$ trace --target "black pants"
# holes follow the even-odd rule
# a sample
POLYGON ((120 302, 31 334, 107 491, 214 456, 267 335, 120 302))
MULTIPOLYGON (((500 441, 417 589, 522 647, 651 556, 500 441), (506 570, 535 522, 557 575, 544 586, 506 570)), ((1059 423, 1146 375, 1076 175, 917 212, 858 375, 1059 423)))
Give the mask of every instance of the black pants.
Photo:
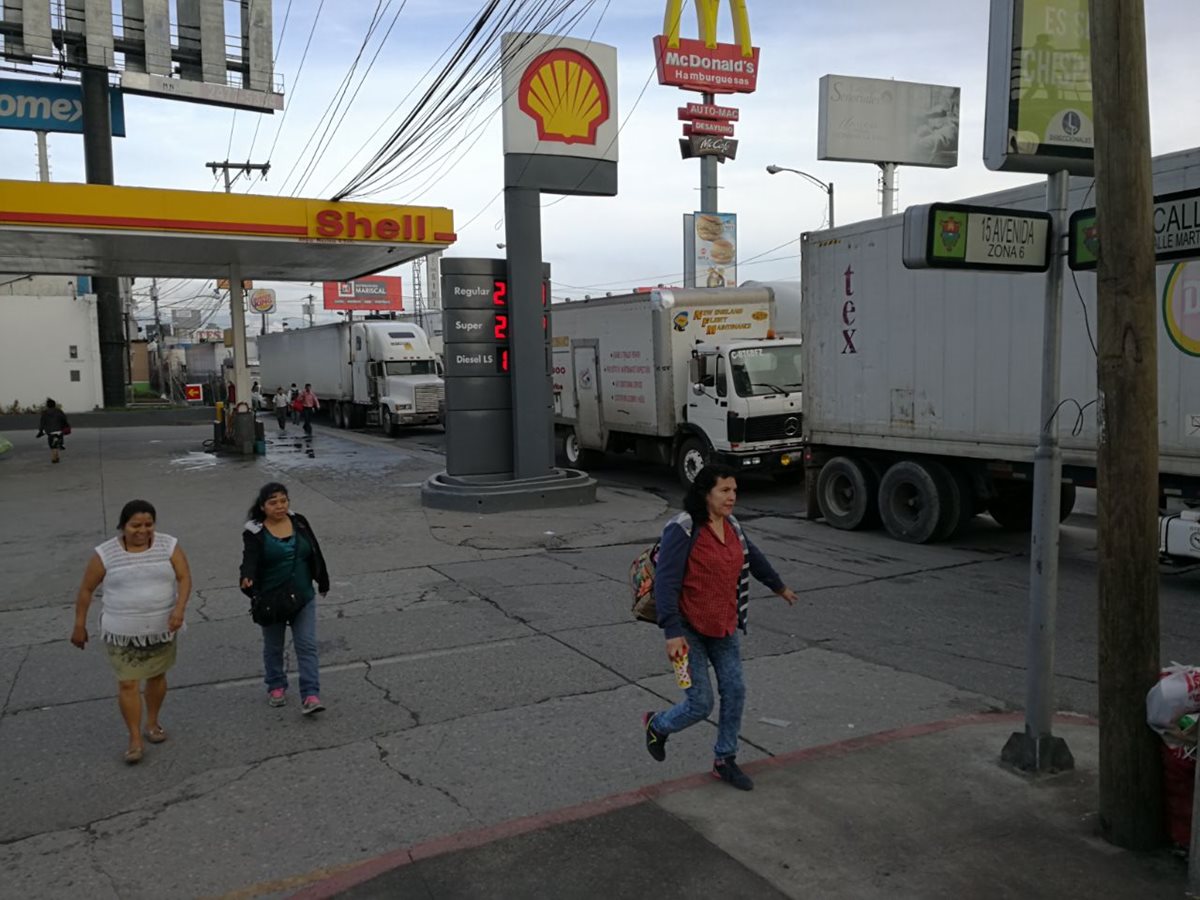
POLYGON ((286 407, 275 407, 275 412, 278 426, 281 431, 286 429, 287 413, 288 411, 286 407))

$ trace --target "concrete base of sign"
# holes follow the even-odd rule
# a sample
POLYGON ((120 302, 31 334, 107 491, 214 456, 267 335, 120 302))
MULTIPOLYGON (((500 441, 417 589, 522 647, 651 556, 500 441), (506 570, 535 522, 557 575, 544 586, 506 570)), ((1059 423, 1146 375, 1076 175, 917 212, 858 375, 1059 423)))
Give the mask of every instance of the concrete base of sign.
POLYGON ((487 513, 584 505, 595 502, 597 482, 584 472, 570 469, 555 469, 549 474, 540 478, 499 480, 496 476, 451 476, 444 472, 438 473, 427 480, 422 489, 422 504, 426 507, 464 512, 487 513))

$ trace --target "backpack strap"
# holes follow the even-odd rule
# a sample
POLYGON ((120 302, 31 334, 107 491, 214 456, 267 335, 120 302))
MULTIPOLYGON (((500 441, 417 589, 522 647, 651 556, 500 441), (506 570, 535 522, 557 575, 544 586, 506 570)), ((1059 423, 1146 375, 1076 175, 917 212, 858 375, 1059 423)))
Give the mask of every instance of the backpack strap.
POLYGON ((749 550, 746 538, 740 525, 734 515, 729 515, 729 520, 737 535, 743 551, 743 562, 738 581, 737 602, 738 626, 745 634, 747 629, 750 572, 749 563, 749 550))

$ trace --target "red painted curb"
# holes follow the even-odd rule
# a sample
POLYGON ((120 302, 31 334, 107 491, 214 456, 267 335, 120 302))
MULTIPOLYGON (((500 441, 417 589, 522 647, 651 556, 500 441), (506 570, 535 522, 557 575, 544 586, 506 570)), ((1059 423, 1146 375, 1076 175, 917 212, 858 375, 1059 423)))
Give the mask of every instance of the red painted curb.
MULTIPOLYGON (((323 879, 290 896, 290 900, 328 900, 342 892, 402 866, 457 851, 476 848, 500 840, 609 813, 681 791, 711 785, 712 779, 708 773, 698 773, 681 778, 646 786, 584 803, 458 833, 386 853, 323 879)), ((908 726, 825 745, 807 748, 748 763, 743 768, 753 774, 807 761, 835 758, 893 743, 974 725, 1023 721, 1023 713, 978 713, 934 722, 908 726)), ((1060 713, 1055 718, 1059 724, 1098 725, 1097 719, 1073 713, 1060 713)))

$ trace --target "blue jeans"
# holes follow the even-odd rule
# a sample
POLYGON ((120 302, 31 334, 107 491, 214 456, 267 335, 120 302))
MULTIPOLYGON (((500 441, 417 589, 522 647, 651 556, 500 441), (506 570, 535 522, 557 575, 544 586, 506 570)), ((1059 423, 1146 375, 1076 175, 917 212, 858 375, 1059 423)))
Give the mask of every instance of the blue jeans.
POLYGON ((684 634, 689 645, 689 668, 692 684, 686 691, 684 700, 670 709, 655 716, 649 724, 660 734, 669 735, 683 730, 707 718, 714 709, 714 697, 708 671, 710 662, 715 672, 720 699, 717 742, 714 746, 714 758, 721 759, 736 756, 745 696, 738 632, 723 638, 706 637, 684 626, 684 634))
MULTIPOLYGON (((304 606, 291 623, 293 647, 299 672, 300 697, 316 696, 320 693, 318 651, 316 637, 316 612, 317 598, 315 597, 304 606)), ((279 624, 261 627, 263 635, 263 657, 267 691, 288 687, 287 671, 284 665, 284 654, 287 624, 279 624)))

